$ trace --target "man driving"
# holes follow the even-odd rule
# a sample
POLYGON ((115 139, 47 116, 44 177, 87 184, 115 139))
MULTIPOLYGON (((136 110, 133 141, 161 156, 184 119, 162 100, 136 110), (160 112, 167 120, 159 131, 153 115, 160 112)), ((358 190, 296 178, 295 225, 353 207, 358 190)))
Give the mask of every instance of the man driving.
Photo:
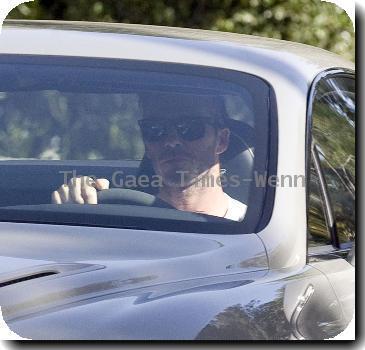
MULTIPOLYGON (((161 178, 162 185, 158 190, 156 196, 178 210, 194 212, 222 217, 236 221, 242 221, 247 209, 246 205, 232 198, 224 192, 220 182, 221 173, 220 156, 227 150, 230 140, 230 130, 226 125, 222 101, 218 96, 198 95, 187 95, 175 93, 151 93, 141 98, 141 108, 143 112, 143 118, 139 122, 145 147, 145 156, 151 163, 155 174, 161 178)), ((52 192, 52 202, 58 204, 67 203, 90 204, 97 204, 97 190, 109 189, 109 181, 105 179, 97 179, 93 181, 86 177, 78 177, 70 180, 68 184, 64 184, 56 191, 52 192)))

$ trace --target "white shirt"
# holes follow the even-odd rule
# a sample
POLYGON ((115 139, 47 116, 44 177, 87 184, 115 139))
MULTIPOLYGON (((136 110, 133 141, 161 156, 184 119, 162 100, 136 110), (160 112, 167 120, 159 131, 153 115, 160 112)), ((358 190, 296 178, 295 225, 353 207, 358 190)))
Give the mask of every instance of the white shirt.
POLYGON ((228 208, 226 213, 224 216, 224 218, 239 222, 243 220, 245 216, 247 208, 247 205, 235 199, 234 199, 227 194, 225 193, 229 200, 228 204, 228 208))

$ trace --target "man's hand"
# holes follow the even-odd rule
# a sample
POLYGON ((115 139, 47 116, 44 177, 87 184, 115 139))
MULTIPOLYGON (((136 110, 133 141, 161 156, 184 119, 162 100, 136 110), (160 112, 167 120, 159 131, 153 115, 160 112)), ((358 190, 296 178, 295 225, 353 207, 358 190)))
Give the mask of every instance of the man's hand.
POLYGON ((78 204, 97 204, 97 190, 109 189, 109 181, 106 179, 97 179, 95 180, 87 176, 73 178, 69 181, 67 185, 63 184, 58 190, 52 193, 52 203, 55 204, 75 203, 78 204))

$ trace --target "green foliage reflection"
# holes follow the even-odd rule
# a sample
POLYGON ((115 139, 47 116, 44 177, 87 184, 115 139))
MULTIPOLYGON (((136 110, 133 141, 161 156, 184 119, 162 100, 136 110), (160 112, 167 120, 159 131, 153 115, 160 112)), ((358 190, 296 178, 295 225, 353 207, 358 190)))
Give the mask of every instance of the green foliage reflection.
POLYGON ((137 122, 137 116, 139 112, 137 95, 127 94, 64 93, 53 90, 42 91, 2 93, 0 103, 1 114, 0 123, 0 158, 30 158, 55 160, 62 159, 84 160, 89 159, 142 159, 144 148, 137 122))

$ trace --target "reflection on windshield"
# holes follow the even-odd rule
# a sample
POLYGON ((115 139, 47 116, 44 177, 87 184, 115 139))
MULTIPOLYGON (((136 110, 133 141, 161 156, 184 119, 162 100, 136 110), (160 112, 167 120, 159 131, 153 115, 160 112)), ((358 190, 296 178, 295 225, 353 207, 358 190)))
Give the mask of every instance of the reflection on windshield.
POLYGON ((353 79, 339 77, 325 80, 320 86, 313 109, 313 137, 315 141, 321 165, 325 178, 336 222, 337 232, 339 236, 340 242, 346 242, 354 239, 355 235, 355 83, 353 79))
POLYGON ((43 159, 47 160, 74 159, 82 160, 91 159, 141 159, 143 155, 143 145, 136 120, 138 115, 138 94, 127 94, 73 93, 54 90, 45 90, 41 91, 28 91, 2 92, 0 96, 0 105, 3 112, 2 122, 4 125, 0 134, 0 157, 43 159))

